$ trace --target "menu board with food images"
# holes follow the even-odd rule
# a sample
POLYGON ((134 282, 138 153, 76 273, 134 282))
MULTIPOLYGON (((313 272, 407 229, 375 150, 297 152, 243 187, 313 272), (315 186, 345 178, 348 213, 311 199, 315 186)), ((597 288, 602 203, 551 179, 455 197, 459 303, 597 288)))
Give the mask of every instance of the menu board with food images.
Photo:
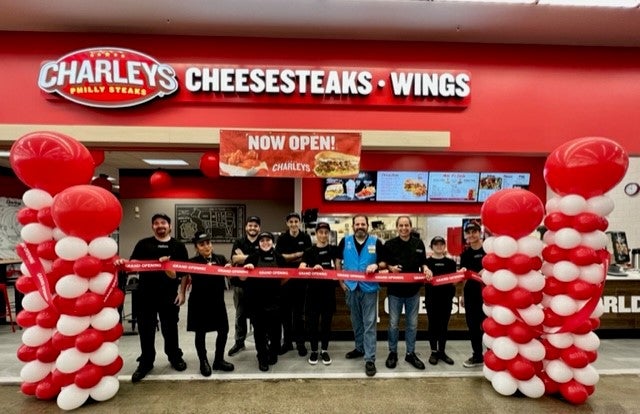
POLYGON ((376 172, 372 171, 360 171, 355 178, 325 178, 324 183, 324 199, 327 201, 376 201, 377 187, 376 172))
POLYGON ((379 171, 377 175, 377 190, 376 201, 383 201, 408 202, 427 202, 427 194, 428 172, 402 171, 379 171))
POLYGON ((428 193, 427 200, 437 202, 477 202, 477 197, 479 172, 429 172, 428 181, 428 193))
POLYGON ((478 202, 484 202, 492 194, 501 189, 514 188, 523 188, 528 189, 530 182, 530 173, 516 173, 484 172, 480 174, 480 181, 478 195, 478 202))

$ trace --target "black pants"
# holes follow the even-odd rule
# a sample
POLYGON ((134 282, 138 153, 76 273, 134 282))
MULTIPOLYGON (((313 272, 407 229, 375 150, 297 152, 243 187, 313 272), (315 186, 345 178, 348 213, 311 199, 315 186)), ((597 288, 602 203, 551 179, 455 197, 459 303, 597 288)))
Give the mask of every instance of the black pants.
POLYGON ((283 333, 283 340, 285 344, 293 342, 297 344, 304 344, 305 340, 304 313, 304 309, 306 293, 306 281, 299 279, 291 279, 282 286, 280 308, 283 333))
POLYGON ((139 337, 141 349, 141 354, 138 360, 141 366, 151 367, 154 362, 156 354, 155 345, 155 335, 159 317, 161 331, 164 341, 164 351, 170 362, 178 359, 182 357, 183 353, 179 347, 178 334, 179 307, 172 303, 156 303, 144 301, 138 305, 137 314, 137 320, 139 327, 139 337))
POLYGON ((448 285, 436 286, 426 285, 425 305, 427 310, 428 326, 428 334, 431 350, 434 351, 445 352, 448 330, 448 325, 450 320, 452 308, 452 301, 456 290, 455 285, 448 285))
POLYGON ((465 317, 469 332, 474 359, 481 359, 483 354, 482 335, 483 337, 482 323, 486 317, 482 308, 483 303, 482 296, 482 285, 480 282, 472 280, 467 280, 463 290, 465 306, 465 317))
POLYGON ((318 351, 318 342, 320 341, 322 350, 327 350, 331 333, 332 320, 334 311, 326 306, 307 306, 306 317, 306 322, 311 351, 318 351))
MULTIPOLYGON (((215 363, 223 360, 224 351, 226 346, 228 334, 228 328, 226 329, 221 329, 217 331, 216 345, 215 350, 214 358, 213 362, 215 363)), ((206 337, 207 331, 195 331, 195 346, 199 360, 207 360, 206 337)))
POLYGON ((233 286, 233 298, 235 310, 235 342, 238 343, 244 344, 248 330, 247 323, 248 325, 248 311, 245 294, 243 286, 233 286))
POLYGON ((279 308, 270 306, 252 310, 251 315, 251 320, 254 330, 254 337, 258 360, 261 362, 267 362, 269 357, 276 358, 280 351, 281 328, 279 308))

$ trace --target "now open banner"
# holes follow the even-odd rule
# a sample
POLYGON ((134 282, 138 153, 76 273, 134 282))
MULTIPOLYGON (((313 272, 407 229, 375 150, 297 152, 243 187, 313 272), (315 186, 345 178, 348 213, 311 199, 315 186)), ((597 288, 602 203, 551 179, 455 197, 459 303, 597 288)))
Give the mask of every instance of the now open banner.
POLYGON ((303 178, 354 177, 359 173, 361 145, 362 138, 360 133, 310 131, 230 130, 220 130, 220 174, 224 176, 249 177, 251 176, 303 178))

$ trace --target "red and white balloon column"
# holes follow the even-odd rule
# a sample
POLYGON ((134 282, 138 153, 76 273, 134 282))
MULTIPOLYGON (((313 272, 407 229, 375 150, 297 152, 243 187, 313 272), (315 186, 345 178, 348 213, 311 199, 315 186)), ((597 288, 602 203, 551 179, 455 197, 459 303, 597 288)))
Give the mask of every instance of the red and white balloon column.
POLYGON ((16 283, 16 288, 25 294, 22 311, 17 315, 18 323, 24 328, 23 345, 18 350, 18 358, 25 363, 21 373, 23 392, 41 399, 57 399, 58 407, 68 410, 79 407, 90 397, 100 402, 115 396, 119 386, 116 376, 123 364, 116 342, 123 333, 117 308, 124 300, 123 292, 118 289, 113 260, 117 252, 117 243, 108 236, 119 226, 123 211, 118 201, 108 190, 88 184, 93 176, 94 161, 89 151, 73 138, 54 132, 35 132, 19 138, 11 148, 10 162, 17 176, 31 188, 22 196, 26 207, 18 213, 18 220, 24 225, 21 235, 24 242, 17 248, 23 260, 22 275, 16 283))

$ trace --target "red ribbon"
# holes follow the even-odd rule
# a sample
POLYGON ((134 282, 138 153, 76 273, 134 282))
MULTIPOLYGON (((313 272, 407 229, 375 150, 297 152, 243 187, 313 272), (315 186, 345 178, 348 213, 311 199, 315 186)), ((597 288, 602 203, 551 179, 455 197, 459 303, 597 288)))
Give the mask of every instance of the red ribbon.
POLYGON ((48 305, 55 308, 51 291, 47 277, 46 277, 44 269, 37 255, 36 245, 32 244, 20 243, 16 247, 17 253, 22 260, 39 292, 48 305))

